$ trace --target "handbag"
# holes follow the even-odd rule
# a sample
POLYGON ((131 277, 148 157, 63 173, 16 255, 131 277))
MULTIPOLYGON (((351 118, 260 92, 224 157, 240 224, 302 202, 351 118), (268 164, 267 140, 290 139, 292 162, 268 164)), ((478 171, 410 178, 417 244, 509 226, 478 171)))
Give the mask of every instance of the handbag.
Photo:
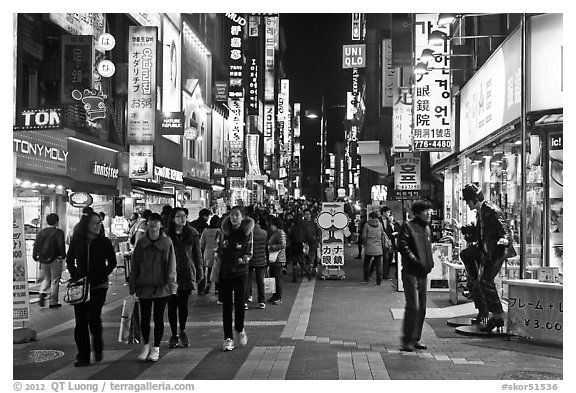
MULTIPOLYGON (((63 300, 67 303, 74 305, 84 304, 90 300, 90 284, 87 276, 82 278, 75 280, 70 281, 67 286, 65 294, 63 300)), ((89 254, 90 249, 88 245, 87 269, 85 270, 89 272, 90 252, 89 254)))
POLYGON ((276 285, 275 278, 273 277, 265 277, 264 280, 264 293, 267 294, 274 294, 276 290, 276 285))
POLYGON ((383 232, 382 237, 382 243, 383 251, 386 252, 392 249, 392 243, 390 239, 385 232, 383 232))
POLYGON ((90 300, 90 285, 89 281, 87 277, 83 277, 81 278, 70 282, 67 286, 63 301, 72 305, 77 305, 85 303, 90 300))
POLYGON ((132 315, 133 317, 135 299, 131 296, 123 301, 122 313, 121 314, 119 334, 118 338, 118 342, 129 343, 129 339, 132 322, 132 315))

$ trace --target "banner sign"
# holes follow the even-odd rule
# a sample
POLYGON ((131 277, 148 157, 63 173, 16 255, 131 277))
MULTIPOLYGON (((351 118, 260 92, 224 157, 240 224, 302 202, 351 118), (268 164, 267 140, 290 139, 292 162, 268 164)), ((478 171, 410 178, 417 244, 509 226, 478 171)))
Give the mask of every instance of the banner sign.
POLYGON ((265 104, 264 107, 264 154, 269 156, 273 154, 274 150, 274 141, 275 119, 274 111, 275 109, 275 104, 265 104))
POLYGON ((393 150, 394 153, 410 152, 413 146, 412 139, 412 122, 413 118, 412 113, 412 96, 408 88, 404 89, 396 88, 394 92, 393 119, 393 134, 392 138, 393 150))
POLYGON ((153 170, 154 166, 153 145, 130 145, 129 150, 129 177, 136 180, 143 179, 153 179, 154 175, 153 170))
POLYGON ((352 45, 343 45, 343 54, 342 67, 343 69, 356 68, 366 68, 366 44, 354 44, 352 45))
POLYGON ((58 25, 67 31, 69 34, 78 36, 81 35, 98 37, 100 34, 104 33, 106 22, 106 18, 104 13, 49 13, 49 20, 58 25))
POLYGON ((243 98, 244 94, 243 89, 243 59, 244 55, 243 50, 243 28, 246 24, 246 20, 242 17, 233 13, 227 13, 226 25, 228 28, 229 34, 227 44, 228 52, 229 74, 229 86, 228 97, 231 99, 238 99, 243 98))
POLYGON ((255 57, 251 57, 248 66, 249 70, 248 75, 249 79, 248 88, 248 106, 247 115, 259 115, 259 102, 258 98, 259 94, 258 83, 258 59, 255 57))
POLYGON ((421 169, 421 161, 420 157, 394 157, 394 167, 395 171, 394 178, 395 190, 420 190, 421 186, 421 179, 420 175, 421 169))
POLYGON ((162 135, 184 135, 184 116, 183 112, 158 112, 159 125, 160 131, 162 135))
POLYGON ((62 61, 61 88, 61 100, 62 104, 77 104, 76 99, 71 95, 74 90, 84 91, 86 89, 91 90, 93 82, 94 52, 94 40, 92 35, 62 35, 61 54, 62 61))
POLYGON ((382 70, 381 101, 381 106, 384 108, 388 108, 393 107, 394 102, 394 92, 398 89, 398 84, 396 72, 396 68, 392 63, 392 46, 391 39, 382 39, 382 59, 381 66, 382 70))
POLYGON ((28 285, 27 261, 23 207, 13 207, 13 322, 21 322, 30 320, 30 307, 28 285))
POLYGON ((248 163, 248 171, 247 171, 249 175, 261 175, 260 167, 259 163, 260 149, 259 151, 260 134, 247 134, 246 137, 247 159, 248 163))
POLYGON ((219 102, 227 102, 228 98, 228 82, 224 81, 215 81, 215 100, 219 102))
MULTIPOLYGON (((157 27, 151 26, 129 26, 128 61, 128 109, 127 140, 128 144, 153 144, 155 135, 156 95, 156 64, 157 42, 157 27)), ((152 167, 149 167, 151 176, 152 167)))
POLYGON ((265 90, 265 101, 274 101, 275 99, 274 89, 275 79, 275 50, 278 33, 278 17, 265 17, 265 90))
POLYGON ((352 32, 351 37, 353 41, 357 41, 361 40, 361 13, 352 13, 352 32))
MULTIPOLYGON (((445 41, 441 46, 432 48, 437 54, 428 66, 432 69, 416 79, 413 101, 414 119, 413 130, 414 142, 414 149, 421 151, 452 151, 451 108, 451 94, 450 61, 447 55, 450 51, 449 41, 445 41)), ((428 37, 432 30, 438 30, 449 35, 449 26, 442 27, 437 25, 438 14, 415 14, 415 42, 416 64, 420 61, 419 57, 424 49, 430 49, 428 37)))
POLYGON ((47 133, 40 131, 29 131, 24 133, 15 133, 13 140, 13 150, 16 154, 17 164, 17 168, 34 172, 49 173, 53 175, 67 175, 67 163, 69 154, 68 145, 68 138, 61 133, 47 133))
POLYGON ((228 139, 229 141, 229 151, 230 157, 228 165, 228 170, 235 170, 240 171, 244 170, 244 101, 239 99, 228 99, 228 106, 230 110, 229 114, 231 121, 231 127, 228 139))
POLYGON ((294 138, 298 138, 300 137, 301 127, 300 119, 301 113, 301 104, 299 103, 294 103, 293 126, 293 134, 294 138))

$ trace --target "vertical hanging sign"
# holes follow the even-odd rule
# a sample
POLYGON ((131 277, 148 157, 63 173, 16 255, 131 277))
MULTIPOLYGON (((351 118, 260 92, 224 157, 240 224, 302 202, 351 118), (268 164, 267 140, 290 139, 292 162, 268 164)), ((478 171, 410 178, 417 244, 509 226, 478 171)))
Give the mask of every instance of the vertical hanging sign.
MULTIPOLYGON (((433 69, 417 78, 415 84, 413 102, 414 127, 413 132, 415 150, 432 151, 452 151, 451 110, 451 100, 450 61, 447 55, 449 51, 449 45, 447 40, 442 47, 434 48, 437 54, 428 66, 433 69)), ((415 43, 416 63, 420 61, 419 57, 423 50, 429 48, 428 35, 434 30, 439 30, 444 33, 449 34, 449 27, 441 27, 437 25, 438 14, 416 14, 414 27, 415 31, 415 43)))
POLYGON ((129 30, 128 59, 128 109, 127 140, 129 144, 153 144, 155 135, 156 91, 157 33, 158 29, 154 26, 130 26, 129 30))
POLYGON ((228 105, 230 109, 231 127, 228 139, 229 141, 229 151, 228 170, 235 170, 240 171, 244 170, 244 120, 244 115, 243 100, 233 99, 228 99, 228 105))
POLYGON ((62 36, 62 72, 61 79, 62 83, 61 92, 61 100, 62 104, 77 104, 76 99, 71 95, 74 90, 82 91, 92 89, 93 81, 94 48, 92 35, 65 35, 62 36))
POLYGON ((247 22, 243 17, 234 13, 227 13, 229 32, 228 50, 229 76, 229 88, 228 97, 232 99, 240 99, 244 97, 243 82, 244 52, 243 54, 243 26, 246 26, 247 22))

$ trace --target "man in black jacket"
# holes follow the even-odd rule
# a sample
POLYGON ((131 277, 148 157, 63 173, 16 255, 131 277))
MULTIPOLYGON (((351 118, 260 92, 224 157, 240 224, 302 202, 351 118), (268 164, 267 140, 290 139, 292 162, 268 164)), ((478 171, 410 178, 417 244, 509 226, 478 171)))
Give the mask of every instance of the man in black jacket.
POLYGON ((208 222, 211 214, 210 215, 210 210, 206 208, 204 208, 199 211, 198 218, 190 223, 191 226, 198 231, 199 234, 201 235, 204 229, 205 229, 209 226, 208 222))
POLYGON ((63 261, 66 256, 64 237, 64 233, 61 229, 57 228, 59 221, 59 216, 55 213, 49 213, 46 218, 48 226, 40 231, 37 235, 33 248, 33 259, 40 262, 40 268, 42 275, 42 282, 40 290, 40 295, 39 304, 42 308, 45 304, 45 300, 49 295, 49 308, 57 308, 62 306, 58 301, 59 287, 61 277, 63 261), (47 253, 51 255, 44 255, 47 253))
POLYGON ((478 276, 480 292, 487 309, 492 315, 482 330, 490 333, 495 327, 500 328, 504 325, 502 305, 494 281, 495 277, 499 273, 505 259, 516 255, 513 245, 511 232, 503 213, 501 209, 491 202, 485 200, 483 194, 475 184, 467 184, 462 191, 463 198, 470 210, 476 210, 477 216, 477 230, 478 244, 481 254, 481 261, 478 268, 478 276))
POLYGON ((403 325, 403 333, 401 350, 411 352, 415 349, 424 349, 428 348, 420 340, 426 313, 427 287, 427 276, 434 266, 431 243, 431 233, 429 225, 431 217, 431 202, 423 200, 417 200, 412 204, 413 219, 404 223, 400 231, 398 245, 399 250, 402 256, 402 279, 406 301, 403 325))

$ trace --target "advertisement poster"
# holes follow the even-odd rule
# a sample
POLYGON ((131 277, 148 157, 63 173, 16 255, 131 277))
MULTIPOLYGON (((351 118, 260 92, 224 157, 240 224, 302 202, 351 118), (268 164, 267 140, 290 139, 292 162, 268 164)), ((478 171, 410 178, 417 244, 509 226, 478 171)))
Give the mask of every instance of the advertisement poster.
POLYGON ((155 118, 156 110, 156 64, 157 42, 157 27, 149 26, 130 26, 128 49, 129 54, 128 73, 128 109, 127 140, 128 144, 154 144, 156 122, 155 118))
POLYGON ((137 180, 142 179, 154 179, 154 174, 153 145, 130 145, 129 168, 129 178, 137 180))
POLYGON ((29 321, 30 317, 30 307, 28 287, 28 280, 26 258, 26 244, 25 239, 24 216, 22 207, 14 207, 13 210, 13 322, 29 321))
POLYGON ((163 75, 162 102, 162 110, 166 112, 177 112, 181 111, 181 56, 182 45, 181 44, 181 36, 176 26, 165 16, 163 24, 163 66, 164 70, 163 75))

